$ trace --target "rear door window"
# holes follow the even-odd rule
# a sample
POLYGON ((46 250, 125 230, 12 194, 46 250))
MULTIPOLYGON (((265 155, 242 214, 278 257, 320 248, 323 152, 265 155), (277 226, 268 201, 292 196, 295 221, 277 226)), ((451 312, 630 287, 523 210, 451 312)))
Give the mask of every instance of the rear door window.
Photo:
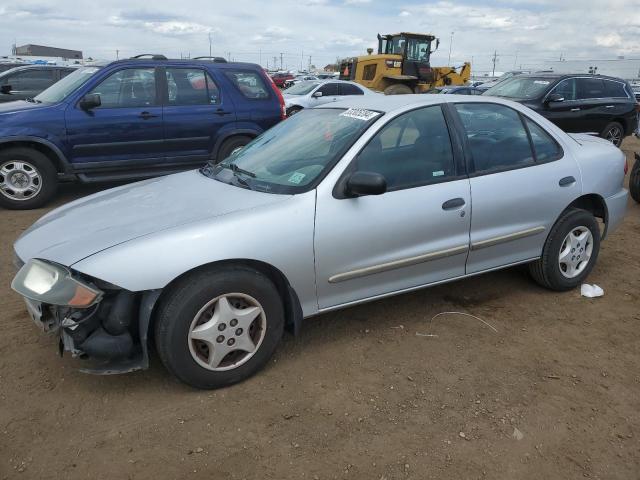
POLYGON ((225 75, 237 88, 241 92, 243 96, 249 99, 265 99, 270 97, 269 90, 258 72, 238 70, 225 70, 225 75))
POLYGON ((352 95, 364 95, 364 92, 359 88, 354 85, 348 84, 340 84, 340 94, 343 95, 347 96, 352 95))
POLYGON ((220 97, 218 87, 208 74, 203 69, 175 68, 167 68, 166 72, 168 91, 168 105, 199 105, 216 104, 220 103, 220 97))
POLYGON ((577 78, 578 90, 578 99, 582 100, 589 99, 595 99, 602 98, 606 97, 603 79, 593 78, 577 78))
POLYGON ((539 163, 543 163, 556 160, 562 157, 562 150, 558 143, 542 128, 530 119, 525 118, 525 122, 528 128, 530 134, 536 157, 536 161, 539 163))
POLYGON ((463 123, 470 148, 475 171, 479 173, 491 173, 535 164, 533 154, 527 132, 517 111, 503 105, 484 103, 462 103, 454 105, 463 123))

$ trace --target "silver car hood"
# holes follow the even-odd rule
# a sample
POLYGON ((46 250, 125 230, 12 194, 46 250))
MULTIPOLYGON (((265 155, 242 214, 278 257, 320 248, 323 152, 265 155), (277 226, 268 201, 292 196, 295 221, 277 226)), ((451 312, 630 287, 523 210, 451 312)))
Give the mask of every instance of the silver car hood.
POLYGON ((95 253, 138 237, 206 218, 211 218, 286 200, 288 196, 257 192, 226 184, 204 176, 199 171, 195 170, 153 179, 111 189, 82 198, 52 211, 40 219, 24 232, 14 245, 16 253, 23 262, 33 258, 41 258, 69 266, 95 253))

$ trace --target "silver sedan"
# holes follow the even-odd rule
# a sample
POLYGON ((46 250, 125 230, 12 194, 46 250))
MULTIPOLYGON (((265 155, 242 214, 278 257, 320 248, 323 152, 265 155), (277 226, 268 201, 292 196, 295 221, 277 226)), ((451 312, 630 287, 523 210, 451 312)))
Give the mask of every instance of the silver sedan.
POLYGON ((335 80, 319 80, 315 81, 305 81, 297 83, 282 91, 285 102, 286 111, 288 116, 294 115, 303 109, 316 107, 328 103, 351 100, 362 96, 381 95, 365 87, 354 82, 335 80))
POLYGON ((549 290, 564 291, 581 284, 595 265, 602 239, 622 222, 628 194, 622 185, 626 167, 624 155, 607 141, 585 135, 568 135, 523 105, 499 99, 445 95, 408 95, 404 96, 369 96, 306 110, 276 126, 224 161, 191 171, 116 188, 74 201, 42 217, 14 245, 18 272, 11 286, 24 297, 30 316, 42 328, 59 336, 64 350, 84 359, 86 371, 101 373, 126 372, 148 367, 148 342, 152 336, 162 362, 177 378, 197 388, 215 388, 241 381, 266 365, 287 326, 297 332, 303 320, 323 312, 519 264, 529 264, 532 279, 549 290))

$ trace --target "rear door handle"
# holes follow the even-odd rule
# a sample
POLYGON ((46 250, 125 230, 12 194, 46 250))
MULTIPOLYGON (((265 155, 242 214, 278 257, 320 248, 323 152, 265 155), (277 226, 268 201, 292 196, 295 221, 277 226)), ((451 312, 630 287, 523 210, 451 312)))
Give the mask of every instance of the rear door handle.
POLYGON ((155 118, 159 116, 146 111, 145 111, 141 113, 140 112, 139 118, 145 119, 155 118))
POLYGON ((559 181, 559 186, 564 187, 570 186, 576 182, 575 178, 572 176, 568 176, 563 178, 559 181))
POLYGON ((442 204, 442 209, 445 210, 452 210, 456 209, 465 205, 465 200, 462 198, 455 198, 447 201, 442 204))
POLYGON ((608 105, 604 108, 610 109, 616 107, 613 105, 608 105))
POLYGON ((574 112, 576 112, 582 110, 579 108, 573 108, 569 111, 574 112))
POLYGON ((220 108, 221 109, 217 109, 215 113, 218 115, 222 116, 225 115, 229 115, 233 112, 225 111, 220 108))

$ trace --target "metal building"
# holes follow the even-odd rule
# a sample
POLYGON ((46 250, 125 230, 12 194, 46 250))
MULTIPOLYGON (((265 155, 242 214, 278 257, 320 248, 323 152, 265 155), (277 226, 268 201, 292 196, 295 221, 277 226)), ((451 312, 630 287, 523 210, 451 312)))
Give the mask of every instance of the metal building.
POLYGON ((58 48, 31 44, 15 47, 13 55, 20 56, 56 57, 68 59, 82 59, 83 55, 82 51, 58 48))

